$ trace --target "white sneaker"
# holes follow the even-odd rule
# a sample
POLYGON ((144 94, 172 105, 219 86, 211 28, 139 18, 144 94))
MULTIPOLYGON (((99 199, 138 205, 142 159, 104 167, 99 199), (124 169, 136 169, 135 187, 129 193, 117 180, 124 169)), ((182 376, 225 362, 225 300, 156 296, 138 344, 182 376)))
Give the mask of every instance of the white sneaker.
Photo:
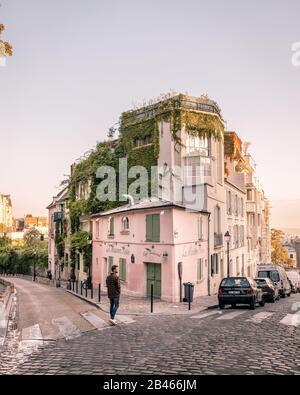
POLYGON ((109 323, 112 325, 116 325, 114 320, 110 319, 109 318, 109 323))
POLYGON ((118 325, 118 321, 115 319, 113 320, 112 320, 114 324, 114 325, 118 325))

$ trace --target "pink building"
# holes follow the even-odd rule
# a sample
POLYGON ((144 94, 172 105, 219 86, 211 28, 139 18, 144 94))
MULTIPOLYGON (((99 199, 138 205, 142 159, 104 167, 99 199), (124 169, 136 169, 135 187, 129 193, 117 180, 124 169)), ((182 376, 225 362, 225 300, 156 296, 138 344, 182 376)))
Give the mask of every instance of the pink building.
POLYGON ((92 275, 94 284, 101 283, 104 287, 106 278, 113 264, 118 264, 123 294, 141 297, 146 297, 150 295, 151 284, 153 284, 155 297, 167 301, 180 302, 180 289, 181 289, 178 266, 182 264, 182 284, 189 281, 194 284, 194 297, 208 294, 208 212, 188 211, 182 206, 160 199, 150 199, 135 204, 124 206, 92 216, 93 228, 93 256, 92 275))

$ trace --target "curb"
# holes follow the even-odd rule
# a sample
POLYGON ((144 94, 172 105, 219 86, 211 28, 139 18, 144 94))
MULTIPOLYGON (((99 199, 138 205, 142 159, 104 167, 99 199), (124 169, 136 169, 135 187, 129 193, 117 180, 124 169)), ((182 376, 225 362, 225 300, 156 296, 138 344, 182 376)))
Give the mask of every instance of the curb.
MULTIPOLYGON (((199 313, 203 311, 214 309, 219 307, 219 305, 212 305, 210 306, 196 309, 184 312, 178 313, 169 313, 165 312, 155 313, 156 312, 150 313, 137 313, 132 312, 124 313, 118 313, 119 315, 136 316, 140 316, 144 317, 149 316, 175 316, 190 315, 199 313)), ((81 295, 77 294, 74 292, 66 289, 65 291, 74 296, 86 302, 104 312, 108 314, 109 314, 109 311, 104 308, 98 303, 81 295)))

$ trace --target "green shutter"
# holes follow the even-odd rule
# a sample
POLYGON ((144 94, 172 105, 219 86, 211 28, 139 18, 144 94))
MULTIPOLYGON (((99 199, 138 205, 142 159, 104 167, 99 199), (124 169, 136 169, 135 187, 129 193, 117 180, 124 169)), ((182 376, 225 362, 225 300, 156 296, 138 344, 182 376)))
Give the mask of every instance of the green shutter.
POLYGON ((122 281, 126 281, 126 260, 124 258, 120 258, 119 263, 119 268, 120 278, 122 281))
POLYGON ((153 231, 152 220, 152 215, 146 215, 146 241, 153 241, 153 234, 152 229, 153 231))
POLYGON ((153 241, 156 242, 160 242, 160 216, 159 214, 155 214, 152 216, 153 226, 153 241))
POLYGON ((114 235, 114 218, 110 218, 110 234, 111 236, 114 235))

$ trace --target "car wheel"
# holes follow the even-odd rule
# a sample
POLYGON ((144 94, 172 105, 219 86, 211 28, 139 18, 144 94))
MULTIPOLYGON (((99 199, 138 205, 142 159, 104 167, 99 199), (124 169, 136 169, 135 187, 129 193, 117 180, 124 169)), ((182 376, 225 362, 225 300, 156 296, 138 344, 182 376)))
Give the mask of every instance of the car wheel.
POLYGON ((236 308, 236 304, 234 303, 230 305, 233 307, 231 308, 236 308))
POLYGON ((253 300, 250 305, 250 309, 253 310, 255 310, 256 306, 256 302, 257 301, 253 300))
POLYGON ((282 298, 286 298, 286 293, 284 291, 281 295, 282 298))
POLYGON ((286 295, 289 297, 291 296, 291 291, 289 294, 286 295))
POLYGON ((276 303, 274 302, 278 299, 275 297, 275 293, 270 301, 272 303, 276 303))
POLYGON ((219 307, 222 311, 225 307, 225 305, 220 303, 219 306, 219 307))
POLYGON ((265 303, 264 299, 262 299, 259 303, 260 306, 263 307, 264 307, 265 303))

